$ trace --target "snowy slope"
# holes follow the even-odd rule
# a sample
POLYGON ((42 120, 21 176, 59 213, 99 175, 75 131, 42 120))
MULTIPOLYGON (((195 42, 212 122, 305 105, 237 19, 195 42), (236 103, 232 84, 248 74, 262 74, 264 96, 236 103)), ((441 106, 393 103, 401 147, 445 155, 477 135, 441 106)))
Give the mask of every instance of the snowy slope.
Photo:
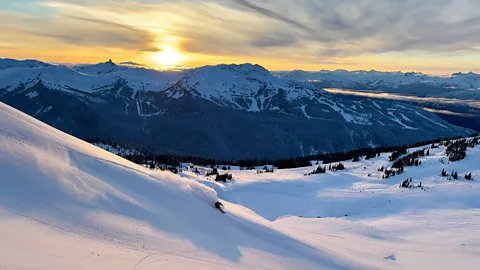
MULTIPOLYGON (((456 162, 449 162, 445 155, 445 147, 430 149, 430 155, 421 159, 422 163, 419 167, 406 167, 404 174, 384 179, 378 169, 382 167, 389 168, 393 163, 387 160, 390 154, 385 153, 374 159, 357 162, 343 162, 348 170, 320 175, 304 176, 313 171, 316 166, 258 174, 254 171, 242 171, 232 167, 234 181, 225 185, 210 182, 208 178, 188 172, 188 176, 216 189, 219 196, 229 202, 243 205, 271 222, 273 227, 287 232, 320 249, 339 254, 346 260, 362 263, 373 269, 477 269, 480 262, 480 171, 480 146, 468 149, 466 159, 456 162), (415 185, 421 182, 425 189, 401 189, 398 184, 411 176, 415 185), (443 168, 448 172, 458 171, 460 181, 450 181, 440 175, 443 168), (468 173, 472 173, 474 181, 464 181, 463 176, 468 173)), ((408 150, 413 152, 423 147, 408 150)))
POLYGON ((196 181, 164 172, 151 171, 131 163, 101 149, 56 130, 0 102, 0 212, 0 269, 166 269, 257 269, 262 268, 285 269, 354 268, 349 263, 315 248, 273 227, 265 219, 252 215, 250 211, 240 206, 230 205, 228 214, 224 215, 212 207, 218 196, 214 190, 196 181))

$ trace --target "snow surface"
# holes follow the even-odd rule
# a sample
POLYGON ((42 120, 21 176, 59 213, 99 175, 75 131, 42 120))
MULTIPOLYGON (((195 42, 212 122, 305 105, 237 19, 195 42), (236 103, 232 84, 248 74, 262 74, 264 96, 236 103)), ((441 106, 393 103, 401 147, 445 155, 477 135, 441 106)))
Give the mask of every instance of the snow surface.
POLYGON ((113 154, 54 129, 0 102, 0 269, 454 269, 477 269, 480 262, 480 147, 468 150, 466 159, 453 163, 446 161, 443 147, 432 149, 430 156, 425 156, 420 167, 408 167, 401 176, 382 179, 378 168, 391 166, 386 153, 374 159, 345 163, 347 170, 320 175, 304 176, 317 166, 260 173, 232 168, 234 181, 226 184, 216 183, 207 177, 186 171, 177 175, 167 172, 153 171, 131 163, 113 154), (475 181, 449 181, 439 175, 443 167, 448 171, 457 170, 460 176, 471 172, 475 181), (416 184, 421 181, 427 189, 399 189, 398 184, 410 176, 416 184), (219 197, 224 204, 228 213, 222 214, 212 206, 219 197))

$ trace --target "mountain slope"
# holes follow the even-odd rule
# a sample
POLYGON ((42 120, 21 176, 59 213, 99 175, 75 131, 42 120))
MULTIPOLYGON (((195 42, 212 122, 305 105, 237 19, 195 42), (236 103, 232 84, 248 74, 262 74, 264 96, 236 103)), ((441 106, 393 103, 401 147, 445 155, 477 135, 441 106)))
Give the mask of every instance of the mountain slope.
POLYGON ((57 269, 73 268, 104 269, 134 269, 149 257, 158 259, 149 263, 148 269, 156 269, 169 266, 175 269, 193 268, 198 269, 249 269, 261 267, 307 269, 323 267, 330 268, 352 268, 335 258, 329 258, 321 252, 269 226, 265 220, 252 218, 244 214, 245 209, 233 205, 228 214, 224 215, 214 208, 213 203, 218 199, 215 191, 195 181, 168 173, 148 170, 52 128, 4 104, 0 104, 0 190, 1 266, 7 269, 42 268, 57 269))
POLYGON ((140 68, 119 67, 110 61, 96 65, 71 69, 61 66, 54 66, 43 68, 11 68, 0 71, 0 100, 63 131, 81 138, 111 140, 130 143, 153 152, 208 157, 223 159, 281 158, 327 152, 335 152, 375 146, 388 146, 412 143, 418 141, 469 134, 467 130, 450 125, 433 114, 414 106, 393 102, 377 102, 366 99, 359 100, 331 94, 312 84, 279 79, 260 66, 252 64, 207 66, 183 72, 161 72, 140 68))

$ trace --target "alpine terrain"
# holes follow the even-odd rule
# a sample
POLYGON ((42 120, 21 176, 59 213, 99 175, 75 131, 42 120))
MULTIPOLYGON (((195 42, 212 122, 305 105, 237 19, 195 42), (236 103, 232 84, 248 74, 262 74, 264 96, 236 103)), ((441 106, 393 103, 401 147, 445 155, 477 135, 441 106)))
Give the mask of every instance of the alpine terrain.
POLYGON ((480 150, 478 137, 449 141, 407 150, 403 153, 384 153, 372 158, 361 157, 354 162, 348 161, 341 164, 323 164, 302 168, 282 170, 271 169, 241 170, 237 167, 228 168, 232 179, 225 183, 213 181, 209 168, 181 167, 178 174, 144 168, 53 128, 7 105, 0 103, 0 269, 451 269, 459 266, 463 269, 476 269, 480 263, 480 203, 479 168, 480 150), (213 207, 214 203, 220 200, 225 207, 225 215, 213 207))
POLYGON ((408 104, 388 101, 356 100, 328 93, 315 84, 279 78, 260 66, 251 64, 207 66, 180 72, 160 71, 116 65, 111 60, 104 63, 71 67, 48 64, 34 60, 20 61, 3 58, 0 62, 0 100, 40 120, 74 136, 88 140, 92 139, 113 140, 131 144, 154 153, 164 153, 210 157, 221 159, 282 158, 379 146, 401 145, 443 137, 451 137, 469 134, 469 130, 451 125, 433 114, 408 104))

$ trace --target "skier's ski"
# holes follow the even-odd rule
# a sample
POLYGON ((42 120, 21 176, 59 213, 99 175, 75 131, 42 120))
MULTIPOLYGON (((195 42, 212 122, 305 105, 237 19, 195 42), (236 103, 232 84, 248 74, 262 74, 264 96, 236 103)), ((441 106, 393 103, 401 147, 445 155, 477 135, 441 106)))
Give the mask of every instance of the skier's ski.
POLYGON ((223 207, 214 207, 224 214, 226 213, 226 212, 223 207))

